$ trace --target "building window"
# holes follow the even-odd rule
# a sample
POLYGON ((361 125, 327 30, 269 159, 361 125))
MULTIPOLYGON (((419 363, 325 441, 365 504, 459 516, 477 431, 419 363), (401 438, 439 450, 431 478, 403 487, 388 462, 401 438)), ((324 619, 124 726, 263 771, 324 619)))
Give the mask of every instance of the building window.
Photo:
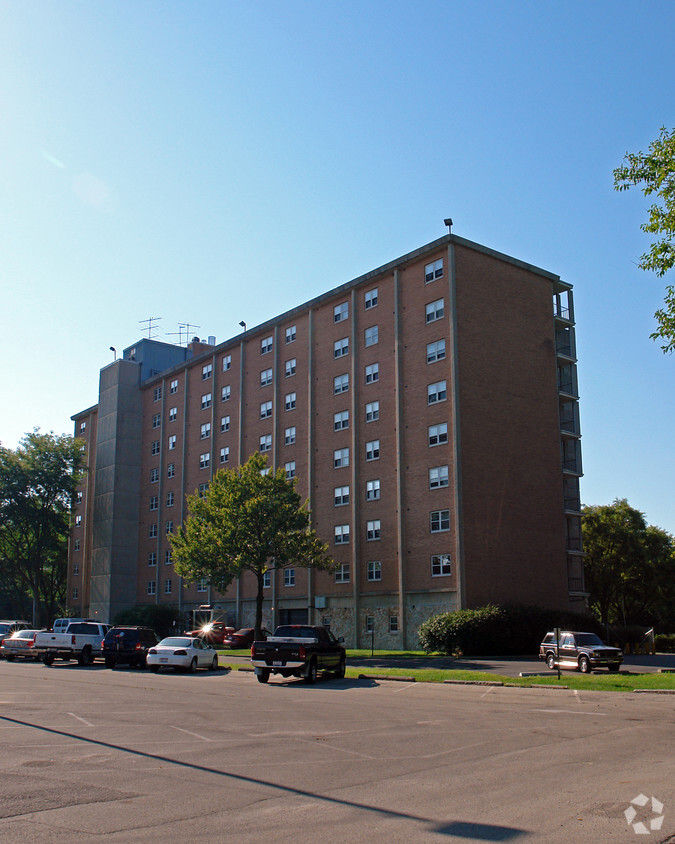
POLYGON ((380 455, 380 444, 379 440, 375 440, 366 443, 366 460, 371 461, 379 459, 380 455))
POLYGON ((367 541, 373 541, 380 540, 381 536, 381 524, 380 520, 372 520, 367 522, 367 541))
POLYGON ((220 463, 223 464, 229 462, 229 456, 230 450, 228 446, 220 448, 220 463))
POLYGON ((263 387, 268 385, 272 383, 273 377, 273 370, 270 368, 261 371, 260 376, 260 386, 263 387))
POLYGON ((261 340, 261 349, 260 351, 261 355, 267 354, 271 352, 273 348, 273 336, 269 336, 261 340))
POLYGON ((171 549, 167 549, 166 551, 165 549, 164 561, 164 565, 168 565, 172 564, 173 561, 172 556, 172 551, 171 549))
POLYGON ((169 463, 167 467, 167 477, 172 479, 175 475, 175 464, 173 463, 169 463))
POLYGON ((202 369, 202 380, 206 380, 212 377, 212 371, 213 367, 211 363, 203 366, 202 369))
POLYGON ((338 431, 349 428, 349 411, 345 410, 334 414, 334 431, 338 431))
POLYGON ((159 480, 159 469, 157 468, 153 468, 150 472, 150 482, 153 483, 157 483, 159 480))
POLYGON ((177 393, 178 389, 178 381, 177 379, 170 381, 170 394, 174 394, 177 393))
POLYGON ((338 394, 346 392, 349 390, 349 374, 345 374, 334 377, 334 394, 338 394))
POLYGON ((449 554, 441 554, 439 555, 432 555, 431 560, 431 570, 432 576, 444 576, 451 575, 451 558, 449 554))
POLYGON ((152 567, 157 565, 157 553, 155 552, 150 552, 148 555, 148 566, 152 567))
POLYGON ((268 434, 260 437, 259 442, 259 451, 263 453, 271 450, 272 444, 272 434, 268 434))
POLYGON ((366 404, 366 423, 379 420, 379 401, 375 401, 366 404))
POLYGON ((177 437, 176 435, 170 435, 168 438, 168 449, 173 451, 176 447, 177 437))
POLYGON ((440 467, 429 468, 429 489, 435 489, 444 487, 448 487, 449 483, 448 466, 440 466, 440 467))
POLYGON ((334 488, 334 506, 341 506, 349 504, 350 494, 350 489, 348 485, 346 486, 342 486, 334 488))
POLYGON ((349 448, 342 448, 334 451, 334 468, 341 468, 349 466, 349 448))
POLYGON ((380 499, 380 481, 381 480, 377 479, 366 481, 366 500, 376 500, 380 499))
POLYGON ((212 393, 208 393, 201 396, 201 409, 207 409, 211 407, 212 401, 212 393))
POLYGON ((226 371, 230 370, 232 361, 232 356, 228 354, 228 355, 223 356, 222 361, 222 371, 226 371))
POLYGON ((365 633, 374 633, 374 616, 366 616, 365 621, 365 633))
POLYGON ((297 393, 293 392, 285 395, 285 410, 288 411, 295 409, 296 405, 296 394, 297 393))
POLYGON ((450 523, 449 510, 440 510, 430 512, 430 529, 432 533, 437 532, 448 531, 450 528, 450 523))
POLYGON ((334 528, 334 541, 335 545, 345 544, 349 544, 350 534, 350 528, 349 524, 345 524, 341 525, 336 525, 334 528))
POLYGON ((211 422, 201 424, 200 433, 200 439, 206 439, 210 437, 211 431, 211 422))
POLYGON ((348 355, 349 351, 349 342, 348 338, 343 338, 334 342, 334 358, 336 359, 348 355))
POLYGON ((428 385, 428 403, 429 405, 444 401, 447 399, 447 384, 446 380, 444 380, 428 385))
POLYGON ((398 633, 398 616, 389 616, 389 633, 398 633))
POLYGON ((344 302, 334 307, 334 324, 348 319, 348 302, 344 302))
POLYGON ((199 498, 204 498, 206 495, 208 491, 209 487, 209 483, 208 482, 199 484, 198 489, 198 494, 199 498))
POLYGON ((372 582, 377 581, 381 581, 381 561, 367 561, 367 579, 372 582))
POLYGON ((82 517, 81 515, 77 515, 75 518, 75 525, 76 527, 80 527, 82 523, 82 517))
POLYGON ((77 599, 78 597, 79 592, 78 591, 78 587, 73 587, 72 591, 72 595, 73 599, 77 599))
POLYGON ((425 266, 425 283, 429 283, 443 276, 443 258, 436 261, 425 266))
POLYGON ((226 432, 230 430, 230 415, 221 417, 220 426, 220 432, 226 432))
POLYGON ((366 292, 364 296, 364 306, 366 310, 370 309, 377 306, 378 300, 378 290, 379 289, 375 288, 371 290, 366 292))
POLYGON ((296 465, 295 461, 292 461, 285 463, 286 478, 289 479, 295 478, 296 474, 296 465))
POLYGON ((295 341, 296 337, 296 324, 286 328, 285 335, 285 341, 287 344, 295 341))
POLYGON ((440 299, 426 305, 426 324, 443 318, 444 314, 444 299, 440 299))
POLYGON ((79 565, 78 563, 74 563, 73 566, 73 576, 78 576, 79 574, 79 565))
POLYGON ((270 588, 271 584, 271 572, 266 570, 263 574, 263 588, 270 588))
POLYGON ((200 469, 204 469, 209 467, 210 463, 210 453, 201 453, 200 456, 200 464, 199 462, 200 469))
POLYGON ((379 380, 379 366, 378 362, 365 367, 365 380, 366 384, 375 382, 379 380))
POLYGON ((73 544, 74 551, 79 551, 80 549, 80 539, 75 539, 74 542, 74 546, 73 544))
POLYGON ((175 498, 175 493, 172 491, 167 493, 166 500, 166 505, 167 507, 174 506, 175 498))
POLYGON ((165 581, 164 586, 164 590, 165 594, 171 594, 172 592, 172 579, 168 577, 165 581))
MULTIPOLYGON (((151 496, 150 499, 149 510, 153 511, 158 509, 158 496, 151 496)), ((76 527, 78 524, 77 520, 82 518, 78 516, 76 519, 76 527)))
POLYGON ((447 423, 440 423, 440 424, 429 426, 428 430, 429 442, 429 446, 436 446, 442 444, 446 444, 448 441, 448 432, 447 423))
POLYGON ((273 404, 271 400, 260 404, 260 419, 268 418, 272 416, 272 408, 273 404))
POLYGON ((161 425, 161 414, 154 414, 152 418, 152 428, 155 429, 160 427, 161 425))
POLYGON ((427 344, 426 351, 426 356, 427 364, 442 360, 444 360, 446 356, 446 345, 445 338, 437 341, 427 344))
POLYGON ((285 377, 290 377, 296 374, 296 359, 294 358, 285 362, 285 377))
POLYGON ((80 424, 80 432, 84 432, 86 429, 86 425, 87 425, 86 421, 82 421, 80 424))
POLYGON ((165 534, 171 534, 173 531, 173 527, 174 525, 173 520, 168 520, 166 521, 165 530, 165 534))
POLYGON ((83 500, 83 491, 77 491, 76 494, 76 503, 80 504, 83 500))
POLYGON ((177 418, 177 407, 171 407, 169 411, 169 422, 175 422, 177 418))
POLYGON ((364 336, 364 341, 366 347, 374 345, 378 343, 379 335, 378 325, 376 325, 365 329, 364 336))
POLYGON ((153 441, 151 447, 151 454, 154 456, 159 454, 160 452, 160 442, 158 441, 153 441))
POLYGON ((335 583, 350 583, 350 563, 341 563, 335 570, 335 583))
POLYGON ((272 473, 272 469, 271 467, 267 467, 260 470, 260 475, 264 477, 268 476, 272 473))
POLYGON ((296 427, 292 426, 285 429, 284 444, 288 446, 296 442, 296 427))
POLYGON ((197 592, 206 592, 208 588, 208 583, 207 578, 202 578, 197 581, 197 592))
POLYGON ((162 388, 163 387, 159 386, 154 388, 153 393, 153 401, 157 401, 161 400, 162 396, 162 388))
POLYGON ((221 392, 221 401, 224 402, 229 400, 231 396, 231 385, 227 385, 222 387, 221 392))
POLYGON ((295 587, 295 568, 288 568, 284 570, 284 587, 295 587))
POLYGON ((150 595, 155 595, 156 593, 156 581, 154 580, 149 580, 147 583, 147 594, 150 595))

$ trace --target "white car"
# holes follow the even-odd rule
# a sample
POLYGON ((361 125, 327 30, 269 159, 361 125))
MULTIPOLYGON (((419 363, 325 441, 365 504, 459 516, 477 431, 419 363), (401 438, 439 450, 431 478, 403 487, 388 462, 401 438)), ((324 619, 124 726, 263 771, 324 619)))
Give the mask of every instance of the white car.
POLYGON ((218 655, 212 646, 198 637, 174 636, 163 639, 155 646, 149 649, 147 657, 147 665, 152 672, 158 672, 161 667, 168 667, 193 673, 199 668, 205 668, 211 670, 218 670, 218 655))

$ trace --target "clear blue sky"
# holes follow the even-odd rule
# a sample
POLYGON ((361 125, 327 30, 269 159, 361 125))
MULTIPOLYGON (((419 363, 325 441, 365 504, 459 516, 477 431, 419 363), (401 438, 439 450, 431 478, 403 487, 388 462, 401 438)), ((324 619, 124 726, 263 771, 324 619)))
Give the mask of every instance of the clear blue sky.
POLYGON ((182 321, 199 326, 195 333, 227 340, 242 319, 252 326, 444 234, 443 217, 452 216, 455 233, 562 275, 575 289, 584 462, 583 501, 598 504, 624 496, 653 523, 675 533, 674 471, 675 361, 648 339, 666 282, 635 266, 650 242, 639 229, 648 203, 639 192, 614 193, 611 174, 628 150, 644 150, 662 125, 675 126, 674 2, 402 2, 398 0, 282 2, 89 2, 0 1, 0 279, 2 286, 1 442, 12 449, 32 427, 71 433, 70 415, 97 402, 98 370, 141 334, 139 321, 159 316, 160 339, 172 340, 182 321))

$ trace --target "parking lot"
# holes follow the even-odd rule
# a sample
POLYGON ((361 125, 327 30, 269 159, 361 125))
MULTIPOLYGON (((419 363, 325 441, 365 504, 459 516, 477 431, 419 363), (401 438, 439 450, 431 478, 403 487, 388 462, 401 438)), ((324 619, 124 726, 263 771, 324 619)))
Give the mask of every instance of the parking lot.
MULTIPOLYGON (((670 695, 576 692, 569 690, 325 680, 312 687, 297 681, 258 684, 251 673, 222 671, 186 675, 57 663, 52 667, 0 662, 0 757, 3 769, 0 841, 75 842, 260 841, 393 841, 414 840, 592 842, 635 841, 623 812, 640 793, 664 804, 662 829, 647 840, 666 841, 675 831, 674 697, 670 695)), ((649 822, 650 805, 638 809, 649 822)))

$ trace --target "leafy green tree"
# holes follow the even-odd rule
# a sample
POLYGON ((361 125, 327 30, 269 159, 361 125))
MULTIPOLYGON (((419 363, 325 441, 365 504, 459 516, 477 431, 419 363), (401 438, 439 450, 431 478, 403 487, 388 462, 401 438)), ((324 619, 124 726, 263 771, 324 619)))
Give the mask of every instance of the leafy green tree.
MULTIPOLYGON (((623 164, 614 170, 614 185, 616 190, 622 191, 640 185, 644 196, 655 196, 660 198, 649 207, 647 222, 641 225, 642 230, 650 234, 657 235, 648 252, 641 256, 639 264, 640 269, 655 271, 661 277, 675 265, 675 129, 669 131, 662 127, 658 138, 650 144, 647 153, 627 153, 623 164)), ((659 328, 649 336, 664 343, 661 350, 665 353, 675 351, 675 286, 667 285, 664 306, 654 314, 659 328)))
POLYGON ((262 627, 263 577, 266 572, 291 566, 332 570, 335 564, 329 555, 327 546, 319 540, 310 524, 310 513, 295 490, 295 479, 288 480, 283 469, 265 475, 266 458, 255 452, 243 466, 216 472, 203 498, 196 495, 188 496, 188 516, 183 526, 170 539, 174 554, 174 570, 189 581, 205 578, 222 593, 234 579, 249 571, 257 580, 255 631, 258 638, 262 627))
POLYGON ((69 436, 40 433, 37 429, 24 437, 16 450, 0 447, 0 568, 3 582, 18 596, 29 595, 35 607, 35 624, 51 622, 58 608, 64 603, 67 579, 67 553, 71 499, 84 467, 81 443, 69 436))

